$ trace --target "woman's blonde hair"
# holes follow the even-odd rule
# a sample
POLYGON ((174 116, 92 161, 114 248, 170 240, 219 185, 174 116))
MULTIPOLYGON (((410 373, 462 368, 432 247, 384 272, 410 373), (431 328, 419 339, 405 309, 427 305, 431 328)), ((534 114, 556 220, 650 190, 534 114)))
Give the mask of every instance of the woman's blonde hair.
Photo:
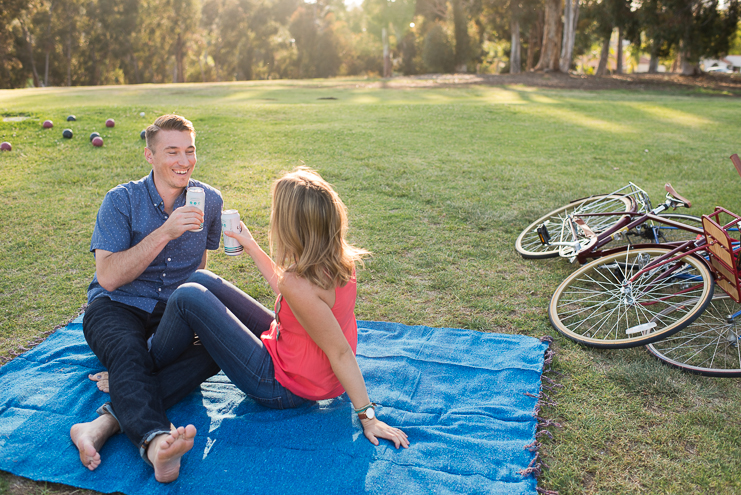
POLYGON ((295 273, 325 290, 345 285, 352 277, 357 262, 370 252, 348 244, 345 238, 348 227, 346 207, 336 192, 317 172, 305 167, 300 167, 276 181, 272 188, 272 208, 270 222, 270 239, 271 253, 277 265, 285 271, 295 273))

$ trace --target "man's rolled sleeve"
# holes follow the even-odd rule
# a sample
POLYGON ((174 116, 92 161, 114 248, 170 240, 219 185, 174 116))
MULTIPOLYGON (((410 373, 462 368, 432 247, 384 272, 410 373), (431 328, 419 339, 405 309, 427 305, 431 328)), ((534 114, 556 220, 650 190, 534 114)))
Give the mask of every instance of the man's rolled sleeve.
POLYGON ((120 252, 131 248, 131 204, 126 190, 118 186, 107 193, 99 209, 89 251, 93 252, 97 249, 113 252, 120 252))

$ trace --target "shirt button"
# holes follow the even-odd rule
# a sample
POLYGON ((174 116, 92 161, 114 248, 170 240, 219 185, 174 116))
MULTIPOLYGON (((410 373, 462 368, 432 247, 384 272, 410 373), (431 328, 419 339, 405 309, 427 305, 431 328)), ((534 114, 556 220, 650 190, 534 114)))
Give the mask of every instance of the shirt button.
POLYGON ((166 275, 166 273, 162 273, 164 274, 161 276, 165 277, 166 275))
POLYGON ((163 217, 166 219, 169 217, 166 215, 163 217))
POLYGON ((167 260, 168 262, 171 261, 171 258, 168 258, 167 260))
POLYGON ((160 293, 162 289, 160 288, 158 288, 158 290, 160 293))

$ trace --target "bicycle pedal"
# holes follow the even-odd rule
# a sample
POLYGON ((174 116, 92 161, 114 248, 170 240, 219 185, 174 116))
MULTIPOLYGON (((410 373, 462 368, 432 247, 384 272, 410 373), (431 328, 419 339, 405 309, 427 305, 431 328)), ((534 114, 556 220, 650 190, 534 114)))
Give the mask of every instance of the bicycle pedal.
POLYGON ((539 225, 536 229, 536 231, 539 237, 540 241, 542 245, 546 245, 550 244, 551 237, 545 224, 546 223, 539 225))

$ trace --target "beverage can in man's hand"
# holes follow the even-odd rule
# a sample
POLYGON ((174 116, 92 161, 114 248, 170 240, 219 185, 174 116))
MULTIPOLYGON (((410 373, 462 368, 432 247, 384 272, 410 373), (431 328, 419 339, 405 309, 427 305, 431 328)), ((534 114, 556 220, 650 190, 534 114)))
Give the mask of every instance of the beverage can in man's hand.
MULTIPOLYGON (((186 195, 186 206, 193 206, 201 210, 200 211, 205 213, 205 192, 203 188, 199 187, 188 187, 186 195)), ((191 230, 193 232, 199 232, 203 230, 203 223, 201 223, 199 228, 191 230)))
MULTIPOLYGON (((237 210, 232 209, 222 211, 221 221, 222 223, 222 232, 227 231, 238 233, 242 232, 240 221, 240 216, 237 210)), ((234 256, 242 255, 243 247, 236 239, 223 235, 224 243, 224 250, 227 255, 234 256)))

